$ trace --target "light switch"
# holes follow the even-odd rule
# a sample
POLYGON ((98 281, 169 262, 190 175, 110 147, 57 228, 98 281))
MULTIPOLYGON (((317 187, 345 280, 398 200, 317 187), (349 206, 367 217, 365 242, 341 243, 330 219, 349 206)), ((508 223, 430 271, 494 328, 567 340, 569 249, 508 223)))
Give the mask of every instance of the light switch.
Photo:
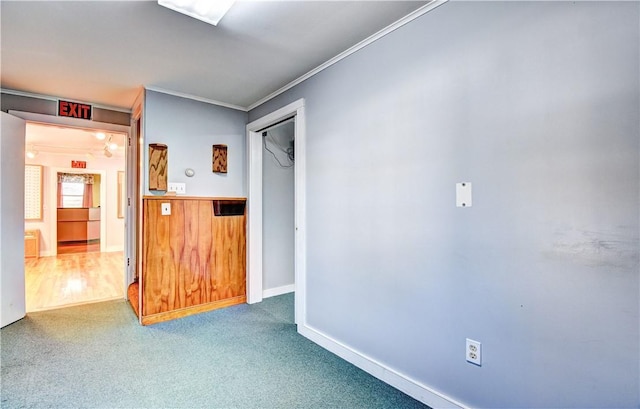
POLYGON ((186 184, 184 183, 169 182, 168 185, 168 192, 176 192, 176 194, 180 194, 182 195, 186 194, 186 184))
POLYGON ((161 215, 171 215, 171 204, 169 203, 162 203, 161 206, 161 215))
POLYGON ((467 182, 456 183, 456 207, 472 207, 472 188, 471 183, 467 182))

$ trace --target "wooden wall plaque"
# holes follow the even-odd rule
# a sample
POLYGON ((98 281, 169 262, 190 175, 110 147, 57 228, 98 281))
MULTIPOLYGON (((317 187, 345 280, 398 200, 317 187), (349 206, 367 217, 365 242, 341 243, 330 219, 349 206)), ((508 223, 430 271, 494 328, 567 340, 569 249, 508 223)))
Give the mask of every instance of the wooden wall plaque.
POLYGON ((149 144, 149 190, 160 191, 166 191, 168 182, 167 166, 168 164, 168 148, 166 144, 149 144))
POLYGON ((227 173, 227 145, 217 144, 219 145, 213 145, 212 171, 216 173, 227 173))

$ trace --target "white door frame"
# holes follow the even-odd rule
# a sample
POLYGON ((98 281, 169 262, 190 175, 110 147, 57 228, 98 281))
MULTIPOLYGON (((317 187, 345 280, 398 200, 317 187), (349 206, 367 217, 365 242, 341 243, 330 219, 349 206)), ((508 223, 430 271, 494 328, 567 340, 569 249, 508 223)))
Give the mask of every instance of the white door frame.
POLYGON ((306 150, 305 103, 304 99, 300 99, 256 120, 246 126, 247 134, 248 197, 247 248, 247 302, 251 304, 261 302, 263 298, 262 261, 262 172, 263 148, 262 135, 259 131, 291 116, 295 116, 294 153, 295 158, 294 171, 295 246, 294 250, 295 300, 295 324, 301 324, 305 322, 306 270, 306 217, 305 212, 306 150))
MULTIPOLYGON (((21 111, 9 110, 8 113, 23 119, 28 122, 50 125, 60 125, 77 128, 92 129, 111 131, 126 134, 126 138, 131 137, 131 131, 129 126, 72 118, 62 117, 21 111)), ((125 252, 124 263, 123 267, 125 272, 123 282, 125 298, 126 298, 128 284, 127 280, 128 276, 126 262, 126 251, 129 247, 129 235, 126 231, 131 228, 126 218, 128 214, 125 218, 124 246, 125 252)), ((129 163, 127 158, 128 152, 125 155, 125 176, 128 184, 135 183, 131 177, 133 169, 129 169, 129 163)), ((102 232, 106 230, 105 225, 106 219, 101 209, 101 252, 104 242, 106 246, 106 240, 102 240, 102 232)), ((105 197, 107 191, 101 199, 105 197)), ((23 158, 23 166, 24 164, 24 156, 23 158)), ((56 230, 57 226, 53 228, 56 230)))

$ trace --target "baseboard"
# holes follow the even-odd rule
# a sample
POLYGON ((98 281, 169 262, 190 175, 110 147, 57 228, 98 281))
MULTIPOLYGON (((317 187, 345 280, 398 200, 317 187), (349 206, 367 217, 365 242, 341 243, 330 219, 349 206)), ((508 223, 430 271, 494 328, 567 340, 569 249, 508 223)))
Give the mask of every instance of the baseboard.
POLYGON ((142 325, 149 325, 197 314, 231 306, 246 303, 246 296, 242 295, 225 299, 183 308, 175 310, 162 312, 148 315, 143 315, 141 318, 142 325))
POLYGON ((448 408, 467 409, 467 406, 453 399, 394 370, 359 352, 341 343, 321 332, 307 325, 298 325, 298 331, 300 334, 343 359, 368 373, 419 401, 433 408, 448 408))
POLYGON ((263 299, 293 292, 295 291, 295 284, 289 284, 291 285, 287 285, 269 289, 263 290, 263 299))

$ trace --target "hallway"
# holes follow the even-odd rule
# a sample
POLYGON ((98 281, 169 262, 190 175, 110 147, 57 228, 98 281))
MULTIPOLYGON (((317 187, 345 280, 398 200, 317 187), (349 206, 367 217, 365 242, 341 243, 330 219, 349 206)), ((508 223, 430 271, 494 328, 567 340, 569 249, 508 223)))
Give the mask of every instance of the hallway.
POLYGON ((26 297, 26 311, 30 312, 58 308, 64 306, 116 299, 122 299, 124 295, 124 267, 123 252, 86 252, 88 253, 60 254, 56 256, 25 259, 26 297))

